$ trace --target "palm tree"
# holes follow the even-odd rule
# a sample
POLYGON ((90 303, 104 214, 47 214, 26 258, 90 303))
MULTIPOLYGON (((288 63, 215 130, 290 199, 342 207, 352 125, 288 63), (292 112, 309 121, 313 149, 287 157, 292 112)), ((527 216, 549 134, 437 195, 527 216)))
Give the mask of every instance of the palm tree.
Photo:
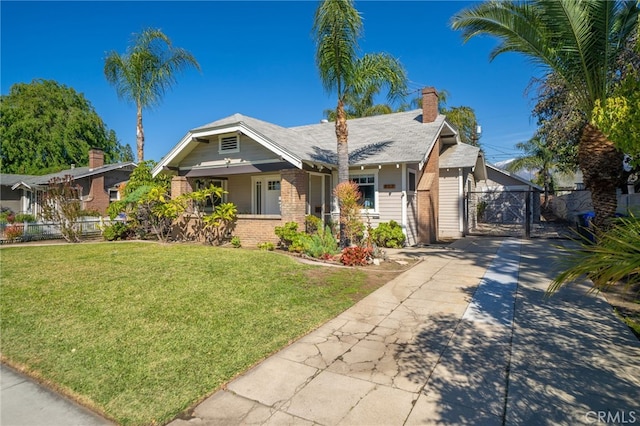
POLYGON ((407 81, 406 72, 398 60, 384 53, 368 54, 358 58, 358 39, 362 32, 362 18, 354 6, 352 0, 323 0, 316 11, 312 30, 317 47, 315 58, 325 90, 337 93, 336 119, 335 124, 337 143, 338 165, 338 182, 349 181, 348 152, 348 139, 347 116, 345 110, 345 100, 359 98, 373 87, 388 87, 388 99, 393 100, 405 94, 407 81))
POLYGON ((517 172, 524 169, 537 170, 535 183, 544 185, 544 206, 548 206, 548 194, 554 190, 554 185, 552 172, 559 167, 554 151, 553 152, 540 136, 535 136, 527 142, 521 142, 516 144, 516 148, 524 152, 525 155, 518 157, 507 165, 507 170, 511 172, 517 172))
POLYGON ((174 47, 168 37, 160 29, 145 29, 142 33, 134 35, 133 42, 125 54, 121 55, 114 51, 110 52, 105 59, 104 72, 107 81, 115 87, 119 97, 134 102, 137 109, 137 157, 138 163, 144 161, 144 131, 142 121, 142 110, 159 104, 165 92, 175 84, 177 73, 191 66, 200 70, 200 66, 194 57, 186 50, 174 47))
POLYGON ((592 112, 598 99, 603 105, 611 90, 616 69, 616 60, 630 35, 638 24, 638 5, 636 0, 613 1, 591 0, 538 0, 524 1, 509 0, 484 2, 457 13, 452 20, 452 28, 462 31, 465 42, 478 35, 490 35, 498 38, 501 42, 490 54, 490 60, 505 52, 519 52, 529 57, 532 61, 557 74, 564 82, 589 122, 584 126, 578 148, 578 161, 583 173, 586 187, 590 190, 596 216, 594 222, 598 225, 604 225, 606 219, 614 215, 617 204, 616 189, 619 183, 622 167, 622 155, 600 129, 590 123, 592 112))

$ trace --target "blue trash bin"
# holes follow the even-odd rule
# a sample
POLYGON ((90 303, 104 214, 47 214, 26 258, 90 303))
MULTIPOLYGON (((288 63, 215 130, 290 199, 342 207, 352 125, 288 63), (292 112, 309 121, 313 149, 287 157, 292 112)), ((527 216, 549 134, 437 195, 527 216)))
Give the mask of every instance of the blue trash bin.
POLYGON ((592 227, 592 222, 595 217, 595 212, 587 212, 582 214, 578 215, 578 232, 584 239, 589 241, 593 243, 595 242, 595 238, 592 227))

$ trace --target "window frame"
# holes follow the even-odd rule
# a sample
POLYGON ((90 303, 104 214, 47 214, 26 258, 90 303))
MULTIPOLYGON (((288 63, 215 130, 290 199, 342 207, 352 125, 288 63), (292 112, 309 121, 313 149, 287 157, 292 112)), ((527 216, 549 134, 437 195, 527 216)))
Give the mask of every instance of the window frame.
POLYGON ((361 209, 361 213, 366 214, 366 213, 370 214, 374 213, 375 214, 379 213, 379 197, 378 184, 379 180, 378 175, 378 169, 364 169, 360 170, 349 171, 349 180, 355 182, 360 188, 361 184, 355 181, 354 178, 365 176, 373 176, 373 183, 369 184, 367 182, 366 186, 373 186, 374 204, 373 208, 368 208, 364 207, 364 201, 361 209))

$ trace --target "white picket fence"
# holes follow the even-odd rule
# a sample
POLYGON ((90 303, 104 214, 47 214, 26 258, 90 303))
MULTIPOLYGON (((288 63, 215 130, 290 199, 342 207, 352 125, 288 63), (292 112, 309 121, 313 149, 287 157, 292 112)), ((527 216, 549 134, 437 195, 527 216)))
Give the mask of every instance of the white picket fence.
MULTIPOLYGON (((0 224, 0 244, 59 239, 63 238, 58 224, 50 222, 42 222, 30 223, 27 222, 23 223, 6 223, 0 224)), ((112 224, 111 220, 107 218, 86 217, 82 219, 79 223, 81 227, 81 233, 83 238, 87 238, 100 236, 104 227, 112 224)))

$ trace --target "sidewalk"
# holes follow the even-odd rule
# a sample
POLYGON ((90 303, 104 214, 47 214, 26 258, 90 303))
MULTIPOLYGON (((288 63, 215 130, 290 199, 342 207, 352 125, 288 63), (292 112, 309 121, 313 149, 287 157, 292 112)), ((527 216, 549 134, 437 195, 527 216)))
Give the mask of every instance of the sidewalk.
POLYGON ((481 239, 463 239, 448 248, 427 248, 413 251, 422 254, 422 262, 331 321, 253 368, 196 407, 189 419, 176 419, 171 426, 256 424, 275 425, 362 425, 479 424, 486 425, 591 424, 608 419, 608 423, 627 423, 640 417, 640 344, 601 296, 585 295, 586 287, 564 289, 549 300, 543 297, 551 276, 557 241, 481 239))
MULTIPOLYGON (((212 425, 425 425, 559 425, 640 423, 640 343, 614 313, 602 296, 585 295, 587 287, 570 287, 545 300, 544 293, 554 272, 552 268, 558 240, 524 240, 489 238, 465 238, 447 246, 394 251, 394 256, 420 257, 419 263, 348 310, 253 368, 198 405, 194 410, 169 424, 173 426, 212 425)), ((0 425, 107 425, 111 423, 2 366, 0 425)))
POLYGON ((0 405, 0 425, 6 426, 108 426, 113 424, 87 409, 64 397, 42 386, 20 373, 2 364, 0 368, 0 386, 1 390, 0 405))

